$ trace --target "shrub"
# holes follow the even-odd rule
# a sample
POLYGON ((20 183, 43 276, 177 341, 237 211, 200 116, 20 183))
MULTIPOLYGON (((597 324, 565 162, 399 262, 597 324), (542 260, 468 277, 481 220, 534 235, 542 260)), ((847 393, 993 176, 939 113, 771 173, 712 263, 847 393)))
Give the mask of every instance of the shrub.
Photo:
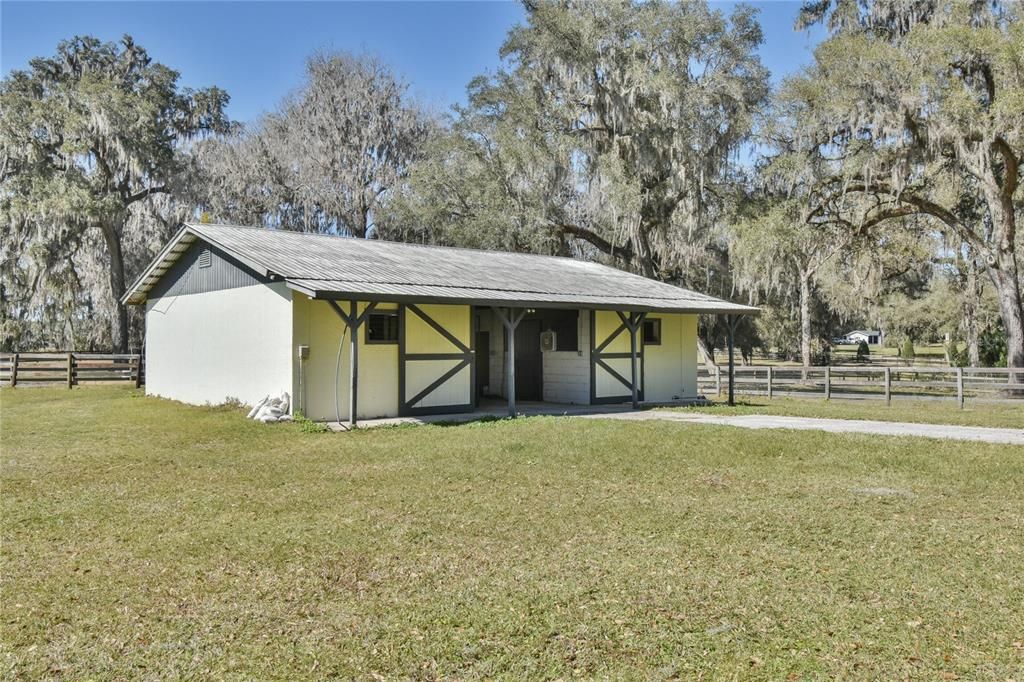
POLYGON ((858 345, 856 353, 856 360, 859 362, 865 362, 869 360, 870 352, 870 348, 866 341, 862 340, 858 345))
POLYGON ((915 353, 913 341, 909 338, 904 341, 900 351, 900 355, 908 365, 912 363, 915 358, 915 353))

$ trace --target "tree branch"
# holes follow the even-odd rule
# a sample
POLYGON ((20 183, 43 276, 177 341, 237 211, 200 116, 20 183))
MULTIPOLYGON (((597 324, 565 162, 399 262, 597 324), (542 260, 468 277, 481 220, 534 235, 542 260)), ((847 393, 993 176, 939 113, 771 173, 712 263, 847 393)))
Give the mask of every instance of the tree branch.
POLYGON ((633 256, 632 248, 628 245, 620 247, 615 245, 588 228, 574 224, 550 222, 550 226, 558 232, 568 234, 589 243, 605 254, 620 257, 627 261, 632 260, 633 256))
POLYGON ((153 194, 164 193, 169 193, 170 190, 165 186, 158 186, 156 187, 149 187, 132 194, 125 197, 124 204, 127 206, 153 194))

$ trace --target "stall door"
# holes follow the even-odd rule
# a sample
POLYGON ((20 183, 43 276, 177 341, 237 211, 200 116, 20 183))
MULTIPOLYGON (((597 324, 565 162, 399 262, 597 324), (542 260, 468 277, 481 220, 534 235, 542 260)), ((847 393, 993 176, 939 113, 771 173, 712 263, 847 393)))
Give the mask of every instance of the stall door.
MULTIPOLYGON (((631 353, 630 334, 624 322, 617 312, 600 310, 591 312, 591 404, 606 404, 628 402, 632 400, 631 379, 631 353)), ((642 343, 638 337, 638 398, 643 401, 643 392, 644 360, 642 343)))
POLYGON ((467 306, 422 304, 407 304, 400 307, 399 318, 399 375, 400 415, 407 416, 463 412, 472 410, 475 404, 474 388, 475 370, 471 308, 467 306))
POLYGON ((543 358, 540 341, 541 327, 541 320, 526 318, 521 321, 515 331, 516 338, 515 350, 516 390, 516 399, 522 401, 541 401, 543 397, 543 358))

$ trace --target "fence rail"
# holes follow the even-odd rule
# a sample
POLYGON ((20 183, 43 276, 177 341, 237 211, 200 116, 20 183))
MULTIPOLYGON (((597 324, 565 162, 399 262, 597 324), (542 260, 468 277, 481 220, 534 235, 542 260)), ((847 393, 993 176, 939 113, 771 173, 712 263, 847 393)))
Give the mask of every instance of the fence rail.
MULTIPOLYGON (((988 368, 968 367, 960 368, 925 366, 879 367, 860 366, 786 367, 748 365, 735 367, 734 393, 738 395, 776 397, 818 397, 828 399, 881 399, 888 403, 897 398, 930 399, 956 399, 962 408, 966 401, 1019 401, 1024 405, 1024 368, 988 368)), ((716 366, 698 368, 698 386, 701 392, 720 394, 728 390, 728 367, 716 366)))
POLYGON ((21 385, 66 385, 68 389, 80 384, 102 382, 131 382, 137 387, 144 384, 145 372, 141 354, 109 354, 66 352, 62 353, 0 353, 0 384, 15 387, 21 385))

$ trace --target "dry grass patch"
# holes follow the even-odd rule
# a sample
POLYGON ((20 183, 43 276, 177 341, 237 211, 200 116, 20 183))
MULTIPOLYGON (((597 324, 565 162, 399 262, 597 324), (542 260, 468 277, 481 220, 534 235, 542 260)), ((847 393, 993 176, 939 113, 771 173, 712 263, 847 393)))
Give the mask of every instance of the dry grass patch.
POLYGON ((1024 662, 1024 577, 1023 448, 802 432, 761 432, 673 423, 544 418, 455 426, 382 429, 350 434, 307 434, 296 426, 247 423, 235 410, 191 408, 118 389, 2 391, 2 659, 5 678, 245 677, 550 677, 935 678, 948 674, 970 679, 1020 678, 1024 662), (913 495, 865 495, 857 490, 892 489, 913 495))

